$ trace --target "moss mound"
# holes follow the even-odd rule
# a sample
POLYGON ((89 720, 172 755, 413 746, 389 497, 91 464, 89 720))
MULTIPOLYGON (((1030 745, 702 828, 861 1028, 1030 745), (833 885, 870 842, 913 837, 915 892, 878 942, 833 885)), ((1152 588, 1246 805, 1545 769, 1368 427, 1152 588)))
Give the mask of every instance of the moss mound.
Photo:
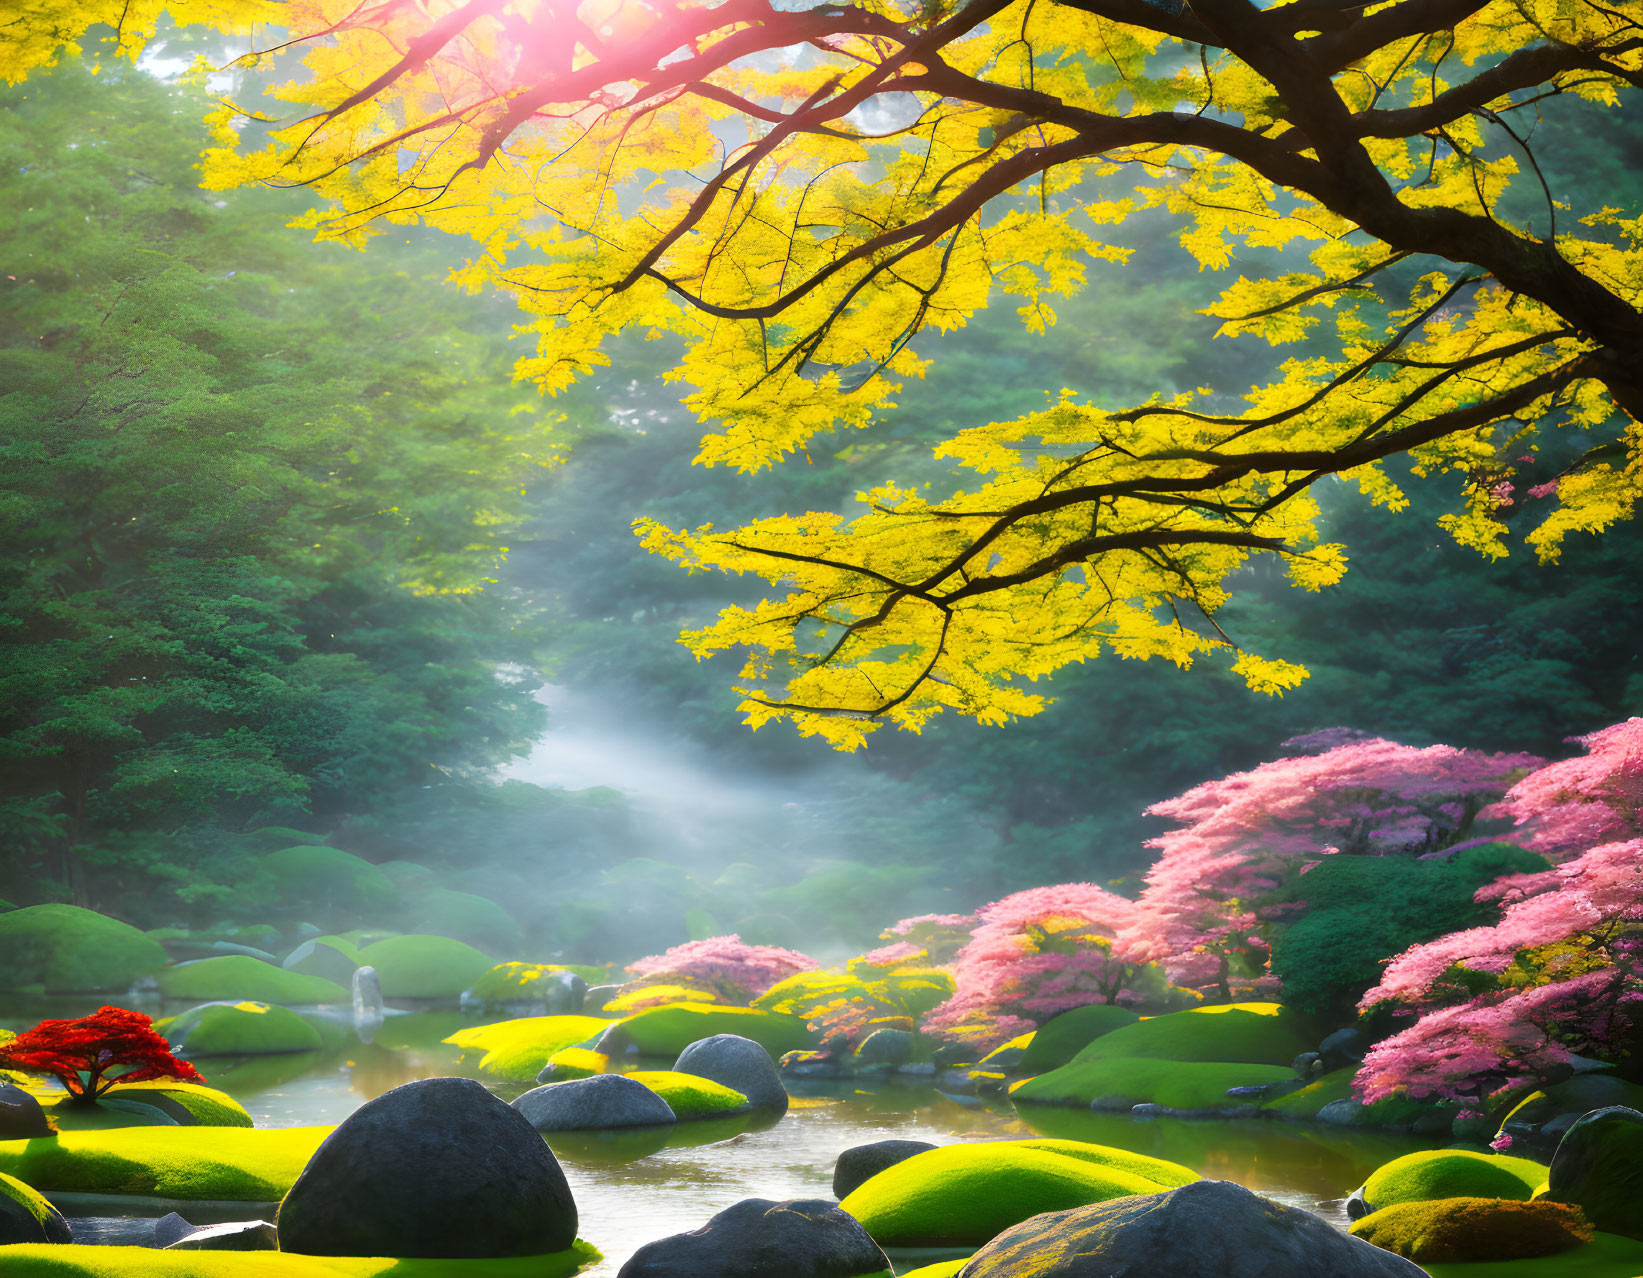
POLYGON ((53 1138, 0 1142, 0 1170, 42 1191, 137 1195, 193 1200, 273 1201, 283 1196, 331 1128, 130 1127, 115 1130, 64 1132, 53 1138))
POLYGON ((739 1035, 757 1042, 777 1058, 789 1051, 812 1049, 817 1041, 803 1017, 748 1008, 724 1007, 699 1003, 676 1003, 645 1011, 617 1022, 643 1055, 675 1057, 692 1043, 720 1033, 739 1035))
POLYGON ((555 1079, 564 1081, 609 1072, 609 1057, 590 1048, 575 1046, 558 1051, 548 1059, 547 1065, 553 1068, 555 1079))
POLYGON ((148 1248, 34 1244, 0 1249, 0 1263, 8 1278, 568 1278, 602 1257, 592 1245, 581 1241, 562 1253, 501 1259, 421 1259, 318 1257, 276 1252, 163 1251, 148 1248))
POLYGON ((1352 1224, 1351 1234, 1421 1264, 1431 1261, 1486 1261, 1551 1256, 1592 1242, 1595 1234, 1581 1210, 1561 1203, 1511 1201, 1492 1198, 1462 1197, 1398 1204, 1376 1211, 1352 1224))
POLYGON ((617 995, 604 1004, 602 1011, 613 1016, 629 1016, 650 1008, 682 1003, 718 1005, 719 1001, 715 994, 676 984, 641 985, 617 995))
POLYGON ((470 991, 474 997, 487 1002, 504 1002, 533 997, 537 985, 554 973, 565 969, 553 964, 521 962, 514 961, 498 964, 481 974, 472 985, 470 991))
POLYGON ((223 955, 163 969, 157 977, 163 997, 198 1001, 215 1000, 253 1000, 277 1004, 332 1004, 350 1002, 352 993, 333 981, 285 969, 246 955, 223 955))
POLYGON ((1048 1021, 1033 1034, 1019 1063, 1020 1072, 1038 1074, 1064 1066, 1089 1044, 1111 1032, 1139 1022, 1135 1013, 1110 1005, 1091 1005, 1072 1009, 1048 1021))
POLYGON ((969 1256, 954 1260, 946 1261, 904 1272, 901 1278, 955 1278, 969 1261, 969 1256))
POLYGON ((1643 1242, 1600 1232, 1592 1243, 1559 1255, 1554 1265, 1548 1265, 1543 1258, 1528 1258, 1505 1261, 1453 1262, 1432 1262, 1425 1266, 1431 1278, 1635 1278, 1643 1273, 1643 1242))
POLYGON ((748 1098, 741 1092, 699 1076, 671 1071, 638 1071, 627 1075, 663 1097, 680 1121, 722 1116, 749 1108, 748 1098))
POLYGON ((950 1145, 912 1156, 864 1182, 841 1202, 842 1209, 856 1218, 881 1246, 978 1246, 1032 1216, 1133 1194, 1151 1194, 1199 1179, 1185 1167, 1117 1149, 1069 1141, 1033 1140, 950 1145))
POLYGON ((1085 1059, 1081 1057, 1060 1068, 1027 1080, 1013 1089, 1010 1097, 1018 1103, 1085 1106, 1100 1097, 1122 1097, 1136 1103, 1151 1103, 1182 1110, 1218 1110, 1236 1107, 1247 1102, 1226 1094, 1230 1088, 1278 1083, 1295 1078, 1292 1070, 1275 1066, 1211 1061, 1175 1061, 1147 1058, 1123 1058, 1085 1059))
MULTIPOLYGON (((204 1085, 166 1080, 151 1080, 117 1086, 108 1095, 108 1099, 153 1103, 186 1111, 194 1125, 212 1127, 251 1127, 254 1121, 241 1104, 227 1093, 204 1085)), ((127 1122, 116 1109, 106 1115, 111 1121, 98 1121, 96 1111, 107 1107, 64 1104, 69 1099, 62 1092, 35 1094, 62 1130, 94 1129, 141 1125, 142 1120, 132 1115, 127 1122)))
POLYGON ((1364 1201, 1375 1212, 1396 1204, 1465 1197, 1528 1201, 1546 1181, 1546 1167, 1527 1159, 1452 1149, 1415 1152, 1387 1162, 1370 1175, 1362 1188, 1364 1201))
POLYGON ((323 1045, 318 1029, 294 1012, 280 1006, 252 1001, 205 1004, 154 1024, 157 1031, 168 1037, 174 1049, 192 1058, 206 1056, 279 1054, 315 1050, 323 1045))
POLYGON ((447 937, 414 934, 388 937, 363 947, 358 952, 360 966, 369 965, 377 970, 385 998, 457 998, 494 964, 492 958, 464 943, 447 937))
POLYGON ((376 865, 342 850, 321 844, 300 844, 273 851, 259 858, 260 896, 280 906, 357 917, 376 917, 396 905, 400 890, 376 865))
POLYGON ((545 1016, 521 1018, 460 1030, 443 1040, 459 1048, 466 1054, 481 1053, 477 1066, 485 1072, 512 1081, 533 1082, 549 1059, 567 1048, 578 1046, 602 1032, 611 1023, 601 1018, 588 1016, 545 1016))
POLYGON ((1196 1008, 1153 1017, 1111 1030, 1079 1051, 1074 1061, 1101 1058, 1155 1058, 1181 1062, 1228 1062, 1288 1067, 1297 1055, 1314 1049, 1316 1036, 1306 1018, 1276 1003, 1253 1002, 1196 1008))
POLYGON ((495 953, 518 952, 523 939, 519 924, 499 905, 491 899, 471 893, 436 887, 430 887, 415 892, 408 897, 401 915, 408 931, 451 937, 495 953))
POLYGON ((11 989, 40 987, 49 992, 87 992, 126 991, 135 981, 164 967, 170 961, 162 945, 136 928, 93 911, 66 904, 46 904, 0 912, 0 987, 11 989))

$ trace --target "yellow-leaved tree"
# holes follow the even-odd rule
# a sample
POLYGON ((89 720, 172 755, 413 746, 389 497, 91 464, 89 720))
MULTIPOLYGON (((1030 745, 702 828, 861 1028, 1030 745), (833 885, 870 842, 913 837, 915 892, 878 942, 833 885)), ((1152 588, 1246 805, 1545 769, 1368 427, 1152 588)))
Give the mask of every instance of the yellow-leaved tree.
MULTIPOLYGON (((1319 543, 1313 485, 1337 475, 1386 506, 1405 501, 1382 463, 1407 454, 1419 476, 1459 472, 1467 500, 1444 524, 1461 543, 1504 554, 1502 509, 1529 491, 1545 511, 1527 539, 1546 558, 1571 530, 1597 531, 1630 513, 1643 482, 1643 220, 1608 207, 1575 208, 1543 179, 1529 141, 1537 104, 1564 94, 1623 111, 1643 83, 1643 0, 1288 0, 869 0, 852 4, 781 0, 23 0, 0 30, 0 73, 17 80, 73 43, 134 56, 161 17, 243 32, 251 51, 238 64, 289 77, 258 100, 222 101, 204 183, 306 185, 321 199, 304 226, 361 245, 382 224, 425 224, 474 241, 462 282, 516 297, 538 341, 517 372, 554 393, 602 362, 601 344, 625 327, 681 335, 685 402, 709 428, 698 461, 755 470, 803 448, 818 433, 868 426, 903 379, 924 374, 919 335, 959 326, 998 297, 1014 297, 1026 325, 1043 333, 1092 258, 1123 259, 1103 231, 1152 206, 1181 217, 1183 251, 1219 271, 1246 249, 1285 249, 1286 273, 1239 276, 1204 300, 1226 332, 1308 344, 1235 412, 1211 412, 1203 390, 1108 412, 1069 396, 1011 422, 978 422, 936 450, 975 473, 971 486, 943 500, 891 487, 867 493, 864 515, 806 514, 728 530, 637 525, 645 545, 689 568, 763 575, 772 596, 683 637, 699 655, 744 646, 743 707, 754 726, 776 717, 851 749, 885 721, 913 730, 944 709, 995 724, 1043 707, 1030 682, 1103 652, 1180 662, 1233 643, 1214 622, 1230 574, 1257 556, 1281 556, 1297 586, 1318 590, 1345 571, 1344 547, 1319 543), (1537 436, 1552 429, 1587 431, 1585 451, 1560 473, 1537 461, 1537 436), (1546 188, 1532 227, 1507 217, 1501 197, 1513 180, 1546 188)), ((1278 693, 1306 674, 1280 658, 1239 651, 1234 666, 1255 689, 1278 693)))

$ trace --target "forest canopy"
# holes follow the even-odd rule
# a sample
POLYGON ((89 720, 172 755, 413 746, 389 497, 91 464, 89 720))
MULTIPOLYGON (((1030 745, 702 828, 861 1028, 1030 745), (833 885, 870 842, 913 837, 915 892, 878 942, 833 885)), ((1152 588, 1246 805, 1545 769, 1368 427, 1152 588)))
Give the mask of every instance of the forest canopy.
POLYGON ((301 224, 354 244, 391 225, 423 224, 474 240, 460 283, 513 295, 539 340, 515 373, 557 392, 604 360, 602 345, 623 328, 678 335, 687 406, 711 426, 698 460, 754 471, 841 428, 868 425, 927 364, 918 349, 1004 295, 1049 343, 1056 300, 1078 290, 1093 262, 1123 260, 1122 228, 1151 209, 1178 217, 1180 246, 1203 268, 1240 273, 1202 301, 1223 332, 1297 347, 1266 384, 1159 393, 1142 405, 1107 407, 1066 392, 1009 421, 970 423, 935 449, 974 474, 969 488, 945 499, 893 482, 871 491, 859 518, 824 512, 690 531, 641 520, 645 544, 689 567, 758 574, 785 592, 685 634, 698 655, 748 645, 742 708, 755 726, 776 716, 849 749, 884 721, 915 730, 945 709, 993 724, 1043 708, 1022 684, 1105 652, 1177 662, 1229 647, 1252 688, 1282 692, 1306 673, 1277 654, 1259 654, 1217 624, 1234 574, 1262 556, 1279 558, 1295 585, 1314 591, 1341 578, 1347 548, 1321 539, 1315 486, 1334 475, 1394 509, 1410 500, 1391 460, 1409 458, 1414 482, 1453 476, 1460 502, 1440 519, 1454 539, 1489 556, 1505 553, 1509 518, 1524 518, 1534 553, 1554 559, 1570 531, 1598 531, 1630 513, 1638 492, 1643 221, 1586 189, 1553 185, 1535 132, 1565 101, 1616 111, 1643 81, 1643 5, 1410 0, 1369 8, 1307 0, 1262 9, 1240 0, 812 6, 489 3, 406 5, 179 3, 41 6, 8 31, 0 69, 15 79, 103 20, 119 53, 137 53, 157 16, 251 32, 242 72, 291 74, 275 97, 221 101, 205 184, 307 186, 324 201, 301 224))

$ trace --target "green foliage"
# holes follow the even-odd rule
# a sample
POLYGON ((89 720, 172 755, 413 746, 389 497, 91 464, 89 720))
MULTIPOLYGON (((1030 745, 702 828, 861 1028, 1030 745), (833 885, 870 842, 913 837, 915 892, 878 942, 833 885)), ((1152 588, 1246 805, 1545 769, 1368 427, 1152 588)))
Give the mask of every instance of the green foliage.
POLYGON ((522 682, 498 678, 495 662, 525 658, 500 596, 475 592, 495 571, 529 476, 554 459, 548 424, 533 400, 507 387, 484 313, 449 292, 430 305, 441 265, 406 248, 389 269, 362 276, 345 253, 310 248, 280 228, 287 201, 267 192, 207 198, 192 167, 203 141, 201 91, 115 68, 96 78, 71 63, 0 98, 0 201, 13 212, 0 344, 0 628, 7 651, 0 691, 0 843, 4 880, 35 898, 111 899, 169 922, 197 911, 254 918, 262 907, 242 890, 269 833, 238 839, 238 831, 340 820, 440 778, 501 760, 541 719, 522 682))
POLYGON ((329 980, 284 969, 247 955, 224 955, 162 969, 158 978, 161 994, 166 998, 202 1001, 249 1000, 288 1005, 301 1004, 332 1004, 350 1002, 352 992, 329 980))
POLYGON ((175 1050, 193 1058, 212 1056, 266 1055, 319 1050, 323 1042, 317 1029, 295 1012, 281 1006, 248 1000, 231 1003, 208 1003, 155 1023, 155 1028, 171 1042, 175 1050))
POLYGON ((741 1111, 749 1107, 746 1095, 729 1087, 695 1075, 663 1070, 631 1072, 628 1076, 660 1095, 668 1104, 679 1121, 723 1116, 741 1111))
POLYGON ((352 920, 379 918, 397 902, 400 890, 376 865, 345 851, 321 844, 298 844, 267 853, 256 858, 257 880, 252 893, 258 901, 267 901, 292 913, 310 913, 319 917, 352 920))
POLYGON ((1499 1154, 1487 1154, 1461 1150, 1435 1150, 1410 1153, 1381 1166, 1369 1176, 1362 1188, 1364 1200, 1375 1212, 1400 1203, 1463 1197, 1481 1197, 1527 1202, 1546 1181, 1546 1167, 1530 1160, 1499 1154))
POLYGON ((0 982, 11 989, 38 986, 50 991, 125 991, 136 980, 161 968, 169 960, 160 944, 130 925, 94 912, 67 904, 46 904, 0 913, 0 982))
POLYGON ((868 1179, 841 1202, 840 1208, 857 1219, 881 1247, 976 1246, 1029 1217, 1131 1194, 1150 1194, 1196 1181, 1199 1177, 1185 1167, 1126 1151, 1072 1141, 1030 1140, 949 1145, 914 1155, 868 1179))
POLYGON ((1462 1262, 1511 1260, 1563 1253, 1593 1241, 1594 1230, 1578 1208, 1547 1201, 1522 1202, 1490 1198, 1458 1197, 1397 1204, 1376 1211, 1350 1225, 1351 1234, 1423 1265, 1434 1260, 1462 1262))
POLYGON ((1295 923, 1278 929, 1273 943, 1271 971, 1282 980, 1285 1003, 1307 1013, 1330 1018, 1346 1017, 1364 992, 1376 984, 1382 964, 1411 946, 1450 932, 1498 920, 1498 907, 1473 902, 1476 889, 1504 875, 1545 869, 1545 858, 1510 844, 1491 844, 1465 849, 1443 860, 1334 856, 1324 858, 1297 882, 1294 893, 1308 903, 1307 913, 1295 923))
POLYGON ((108 1131, 65 1132, 52 1140, 0 1141, 0 1173, 12 1175, 44 1193, 63 1192, 145 1195, 186 1200, 270 1201, 282 1198, 331 1128, 134 1127, 108 1131))
POLYGON ((617 1022, 643 1055, 674 1058, 693 1042, 721 1033, 735 1034, 759 1043, 775 1058, 794 1050, 806 1050, 815 1046, 816 1038, 801 1017, 752 1008, 720 1007, 706 1004, 678 1003, 644 1011, 617 1022))
POLYGON ((407 935, 389 937, 365 946, 358 951, 360 966, 373 966, 378 972, 384 998, 456 998, 493 965, 491 958, 463 942, 440 936, 407 935))

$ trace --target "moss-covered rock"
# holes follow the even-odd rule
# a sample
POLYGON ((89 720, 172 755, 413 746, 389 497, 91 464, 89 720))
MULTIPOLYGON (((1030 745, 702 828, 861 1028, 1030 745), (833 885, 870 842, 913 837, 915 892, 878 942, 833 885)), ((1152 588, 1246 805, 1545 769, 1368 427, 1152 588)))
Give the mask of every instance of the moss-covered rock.
POLYGON ((1283 1067, 1209 1061, 1174 1061, 1151 1058, 1118 1058, 1077 1059, 1061 1068, 1026 1080, 1010 1091, 1011 1098, 1019 1104, 1042 1104, 1087 1107, 1098 1098, 1120 1098, 1137 1103, 1149 1103, 1180 1110, 1198 1111, 1234 1109, 1248 1102, 1226 1095, 1230 1088, 1270 1085, 1293 1080, 1293 1072, 1283 1067))
POLYGON ((312 938, 299 945, 286 956, 282 965, 284 969, 298 974, 324 979, 351 991, 352 974, 360 964, 358 946, 344 937, 327 935, 312 938))
POLYGON ((493 966, 493 958, 462 942, 448 937, 413 934, 389 937, 364 946, 358 952, 360 966, 373 966, 378 972, 384 997, 390 999, 420 999, 457 998, 493 966))
POLYGON ((116 1086, 97 1104, 88 1105, 73 1100, 62 1092, 39 1090, 38 1098, 59 1130, 104 1130, 118 1127, 152 1125, 251 1127, 254 1121, 241 1104, 226 1093, 208 1086, 170 1080, 152 1080, 116 1086), (145 1116, 133 1106, 150 1106, 153 1112, 145 1116))
POLYGON ((679 1121, 728 1116, 751 1108, 748 1099, 743 1093, 700 1076, 672 1071, 635 1071, 626 1076, 640 1083, 659 1095, 666 1101, 679 1121))
POLYGON ((477 1068, 497 1077, 520 1082, 534 1081, 550 1059, 565 1049, 583 1044, 606 1028, 610 1023, 596 1016, 545 1016, 520 1018, 462 1029, 443 1040, 461 1049, 465 1056, 478 1055, 477 1068))
POLYGON ((901 1278, 955 1278, 968 1262, 969 1256, 957 1259, 945 1261, 911 1270, 903 1271, 901 1278))
POLYGON ((126 1094, 142 1100, 149 1092, 162 1096, 186 1109, 198 1126, 219 1127, 252 1127, 253 1121, 250 1114, 239 1101, 225 1092, 205 1085, 167 1080, 153 1080, 131 1084, 125 1084, 116 1089, 115 1094, 126 1094))
POLYGON ((1024 1074, 1038 1074, 1064 1066, 1089 1044, 1111 1032, 1137 1023, 1140 1019, 1135 1013, 1113 1005, 1092 1005, 1072 1009, 1053 1018, 1035 1031, 1017 1068, 1024 1074))
POLYGON ((399 902, 399 889, 376 865, 345 851, 325 845, 298 844, 273 851, 258 859, 259 897, 279 907, 317 911, 322 915, 375 918, 390 910, 399 902))
POLYGON ((164 968, 157 977, 161 994, 167 998, 201 1001, 250 1000, 286 1005, 346 1003, 351 999, 351 992, 332 981, 290 970, 244 955, 224 955, 164 968))
POLYGON ((512 961, 497 964, 479 976, 467 992, 475 999, 488 1003, 504 1003, 538 997, 539 987, 556 973, 567 969, 553 964, 512 961))
POLYGON ((96 912, 65 904, 46 904, 0 912, 0 987, 11 989, 40 988, 47 992, 94 992, 121 991, 165 966, 169 959, 162 945, 136 928, 96 912))
POLYGON ((1636 1278, 1643 1273, 1643 1242, 1599 1231, 1592 1243, 1561 1254, 1550 1265, 1545 1259, 1532 1257, 1506 1261, 1430 1262, 1424 1266, 1431 1278, 1636 1278))
POLYGON ((1489 1261, 1551 1256, 1591 1243, 1595 1234, 1581 1210, 1561 1203, 1512 1201, 1493 1198, 1456 1197, 1429 1201, 1400 1203, 1371 1213, 1350 1225, 1351 1234, 1421 1264, 1433 1261, 1489 1261))
POLYGON ((190 1127, 134 1127, 108 1131, 63 1132, 53 1139, 0 1142, 0 1173, 14 1176, 44 1193, 64 1192, 154 1196, 187 1200, 273 1201, 282 1198, 331 1127, 267 1128, 190 1127))
POLYGON ((1224 1062, 1289 1066, 1296 1056, 1313 1049, 1316 1036, 1309 1020, 1275 1002, 1253 1002, 1212 1006, 1204 1006, 1144 1019, 1104 1034, 1079 1051, 1074 1060, 1102 1058, 1154 1058, 1187 1062, 1224 1062))
POLYGON ((1560 1141, 1550 1165, 1546 1195, 1559 1201, 1578 1205, 1598 1229, 1643 1239, 1643 1112, 1616 1105, 1585 1114, 1571 1126, 1560 1141))
POLYGON ((1546 1167, 1526 1159, 1454 1149, 1412 1152, 1383 1165, 1370 1175, 1361 1188, 1362 1199, 1372 1213, 1400 1203, 1467 1197, 1528 1201, 1546 1181, 1546 1167))
POLYGON ((0 1261, 8 1278, 568 1278, 602 1258, 593 1245, 579 1241, 572 1249, 549 1255, 491 1259, 423 1259, 319 1257, 277 1252, 170 1251, 136 1247, 30 1245, 0 1250, 0 1261))
POLYGON ((641 983, 625 989, 606 1001, 601 1010, 609 1016, 620 1017, 630 1016, 644 1010, 680 1003, 709 1004, 717 1005, 720 1001, 714 993, 676 984, 645 984, 641 983))
POLYGON ((789 1051, 813 1048, 818 1040, 802 1017, 750 1008, 724 1007, 698 1003, 677 1003, 644 1011, 616 1023, 642 1055, 675 1058, 690 1044, 717 1034, 732 1034, 755 1041, 777 1058, 789 1051))
POLYGON ((317 1028, 288 1008, 255 1001, 223 1002, 202 1005, 155 1023, 155 1028, 171 1041, 174 1050, 191 1058, 210 1056, 280 1054, 316 1050, 323 1045, 317 1028))
POLYGON ((518 952, 523 940, 519 924, 495 901, 476 894, 443 888, 431 887, 415 891, 407 897, 399 916, 408 932, 438 935, 461 940, 491 954, 518 952))
POLYGON ((1015 1071, 1020 1068, 1028 1047, 1035 1034, 1030 1031, 1005 1042, 983 1057, 977 1068, 987 1072, 1000 1074, 1015 1071))
POLYGON ((65 1218, 35 1189, 10 1175, 0 1174, 0 1267, 4 1266, 4 1254, 11 1244, 35 1243, 66 1244, 71 1241, 71 1232, 65 1218))
POLYGON ((561 1050, 549 1058, 545 1067, 538 1075, 538 1082, 563 1081, 609 1072, 610 1058, 590 1048, 576 1046, 561 1050))
POLYGON ((1196 1181, 1198 1176, 1183 1166, 1113 1148, 1056 1139, 948 1145, 908 1158, 870 1178, 845 1198, 840 1207, 857 1218, 881 1246, 968 1246, 984 1244, 1000 1232, 1035 1215, 1134 1194, 1150 1194, 1196 1181))

